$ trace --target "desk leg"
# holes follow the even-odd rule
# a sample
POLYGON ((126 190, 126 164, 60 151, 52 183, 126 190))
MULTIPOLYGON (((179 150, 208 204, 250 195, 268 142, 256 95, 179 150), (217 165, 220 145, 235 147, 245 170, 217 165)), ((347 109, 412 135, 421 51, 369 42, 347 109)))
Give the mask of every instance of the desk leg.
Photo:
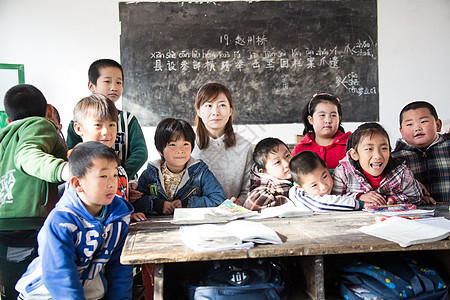
POLYGON ((324 276, 323 260, 323 256, 319 255, 315 256, 306 256, 300 257, 301 261, 300 265, 302 274, 304 279, 303 283, 306 291, 312 299, 325 299, 324 276))
POLYGON ((155 264, 154 284, 154 295, 153 299, 156 300, 163 300, 163 291, 164 285, 163 287, 164 275, 164 264, 160 263, 162 264, 155 264))

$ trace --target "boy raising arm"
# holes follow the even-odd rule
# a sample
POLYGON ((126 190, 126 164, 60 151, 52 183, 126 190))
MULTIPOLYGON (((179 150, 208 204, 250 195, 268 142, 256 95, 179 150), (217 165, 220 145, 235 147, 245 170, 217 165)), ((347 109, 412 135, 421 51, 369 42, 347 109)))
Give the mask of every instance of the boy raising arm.
POLYGON ((130 218, 130 214, 133 210, 131 204, 116 196, 117 181, 119 160, 113 149, 98 142, 86 142, 76 146, 69 157, 70 184, 55 208, 48 216, 38 236, 39 256, 31 263, 26 272, 16 285, 16 289, 20 292, 19 299, 40 299, 44 297, 57 299, 131 299, 132 279, 132 266, 120 264, 120 254, 127 235, 130 218))
POLYGON ((36 254, 37 245, 36 236, 45 219, 58 200, 57 184, 68 179, 68 171, 66 159, 66 151, 58 137, 57 127, 51 122, 44 118, 47 110, 47 102, 41 91, 32 85, 20 84, 9 89, 5 95, 4 102, 8 126, 0 131, 0 294, 2 299, 17 299, 17 294, 14 289, 15 284, 36 254))

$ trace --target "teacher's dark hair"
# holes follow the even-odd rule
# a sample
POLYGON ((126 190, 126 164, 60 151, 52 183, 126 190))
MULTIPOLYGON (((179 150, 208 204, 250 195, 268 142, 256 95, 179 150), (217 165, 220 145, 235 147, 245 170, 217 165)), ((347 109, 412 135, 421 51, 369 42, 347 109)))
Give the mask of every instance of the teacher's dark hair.
MULTIPOLYGON (((232 113, 228 121, 225 126, 225 135, 224 140, 225 148, 229 148, 236 145, 236 136, 233 129, 234 103, 232 99, 231 93, 228 88, 223 85, 219 83, 207 83, 199 89, 196 96, 195 103, 195 108, 197 112, 204 103, 208 101, 214 101, 219 95, 223 93, 228 100, 232 113)), ((200 150, 205 149, 209 146, 209 135, 204 123, 203 122, 200 117, 196 113, 195 121, 196 130, 198 138, 198 146, 200 150)))

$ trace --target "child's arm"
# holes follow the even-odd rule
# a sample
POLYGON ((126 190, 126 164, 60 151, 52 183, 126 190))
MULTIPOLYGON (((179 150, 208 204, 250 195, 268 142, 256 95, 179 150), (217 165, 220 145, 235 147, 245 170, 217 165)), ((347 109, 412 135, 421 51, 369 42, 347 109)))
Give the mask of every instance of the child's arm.
POLYGON ((249 192, 247 199, 244 203, 244 207, 251 210, 259 211, 264 208, 269 207, 278 206, 289 202, 289 198, 283 195, 275 195, 274 189, 267 186, 259 186, 249 192))
POLYGON ((397 203, 405 203, 420 204, 423 195, 419 184, 417 180, 415 180, 413 173, 409 169, 405 167, 400 174, 400 178, 393 178, 392 180, 398 181, 392 192, 392 195, 388 195, 395 199, 397 203))
MULTIPOLYGON (((144 135, 138 121, 136 117, 130 114, 126 114, 124 111, 124 116, 129 115, 131 119, 128 130, 128 137, 129 141, 127 146, 128 148, 128 156, 125 162, 125 169, 129 178, 133 178, 144 164, 146 163, 148 156, 148 152, 146 144, 144 135)), ((126 122, 129 120, 123 120, 126 122)))
POLYGON ((226 200, 226 197, 222 187, 213 174, 209 169, 206 169, 201 177, 200 183, 202 191, 203 196, 194 196, 196 195, 190 196, 187 200, 187 207, 214 207, 219 205, 226 200))
POLYGON ((78 226, 66 218, 62 218, 58 217, 58 213, 52 215, 54 218, 52 222, 48 222, 48 226, 44 226, 38 236, 39 244, 39 255, 42 261, 42 277, 46 287, 54 299, 84 299, 84 291, 78 274, 76 253, 77 232, 76 227, 78 226))
POLYGON ((382 195, 374 191, 370 191, 368 192, 357 196, 358 199, 362 201, 369 206, 372 205, 385 205, 394 204, 395 199, 387 199, 390 197, 385 197, 382 195))
POLYGON ((133 206, 136 212, 141 212, 147 215, 156 214, 163 214, 164 202, 166 202, 165 200, 158 197, 158 192, 155 185, 151 186, 150 182, 151 183, 155 181, 151 177, 149 170, 147 168, 141 175, 138 180, 137 190, 143 194, 142 197, 131 203, 133 206))
POLYGON ((64 167, 67 163, 61 158, 57 158, 51 154, 57 152, 61 153, 61 157, 63 157, 65 151, 63 147, 60 143, 57 136, 57 132, 52 123, 45 119, 40 120, 42 121, 31 123, 33 124, 26 128, 26 136, 25 134, 21 137, 17 146, 17 151, 15 157, 14 157, 16 165, 30 175, 49 182, 62 182, 62 172, 64 167))
POLYGON ((303 206, 312 211, 340 211, 357 210, 361 210, 364 205, 362 201, 358 200, 351 196, 345 195, 326 195, 322 196, 316 195, 310 195, 305 193, 298 187, 295 186, 290 189, 289 193, 289 197, 297 204, 299 203, 303 206))
POLYGON ((343 195, 347 193, 347 186, 345 178, 345 175, 341 166, 338 166, 333 172, 332 176, 333 180, 333 185, 332 194, 337 195, 343 195))
POLYGON ((133 265, 122 265, 120 262, 120 257, 128 232, 128 224, 122 220, 122 230, 119 242, 115 248, 113 253, 105 266, 106 274, 105 272, 105 277, 107 280, 107 293, 103 299, 120 300, 131 299, 132 294, 133 272, 133 265))

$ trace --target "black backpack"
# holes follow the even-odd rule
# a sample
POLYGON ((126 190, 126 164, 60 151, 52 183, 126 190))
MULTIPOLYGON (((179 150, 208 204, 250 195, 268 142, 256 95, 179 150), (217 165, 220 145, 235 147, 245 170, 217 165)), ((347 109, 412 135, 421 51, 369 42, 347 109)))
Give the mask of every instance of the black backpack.
POLYGON ((293 279, 289 275, 287 268, 281 262, 264 259, 248 260, 238 260, 220 261, 213 263, 196 284, 189 284, 187 290, 189 299, 215 299, 220 300, 224 299, 228 300, 241 299, 269 299, 273 300, 286 299, 289 293, 291 285, 293 279))

